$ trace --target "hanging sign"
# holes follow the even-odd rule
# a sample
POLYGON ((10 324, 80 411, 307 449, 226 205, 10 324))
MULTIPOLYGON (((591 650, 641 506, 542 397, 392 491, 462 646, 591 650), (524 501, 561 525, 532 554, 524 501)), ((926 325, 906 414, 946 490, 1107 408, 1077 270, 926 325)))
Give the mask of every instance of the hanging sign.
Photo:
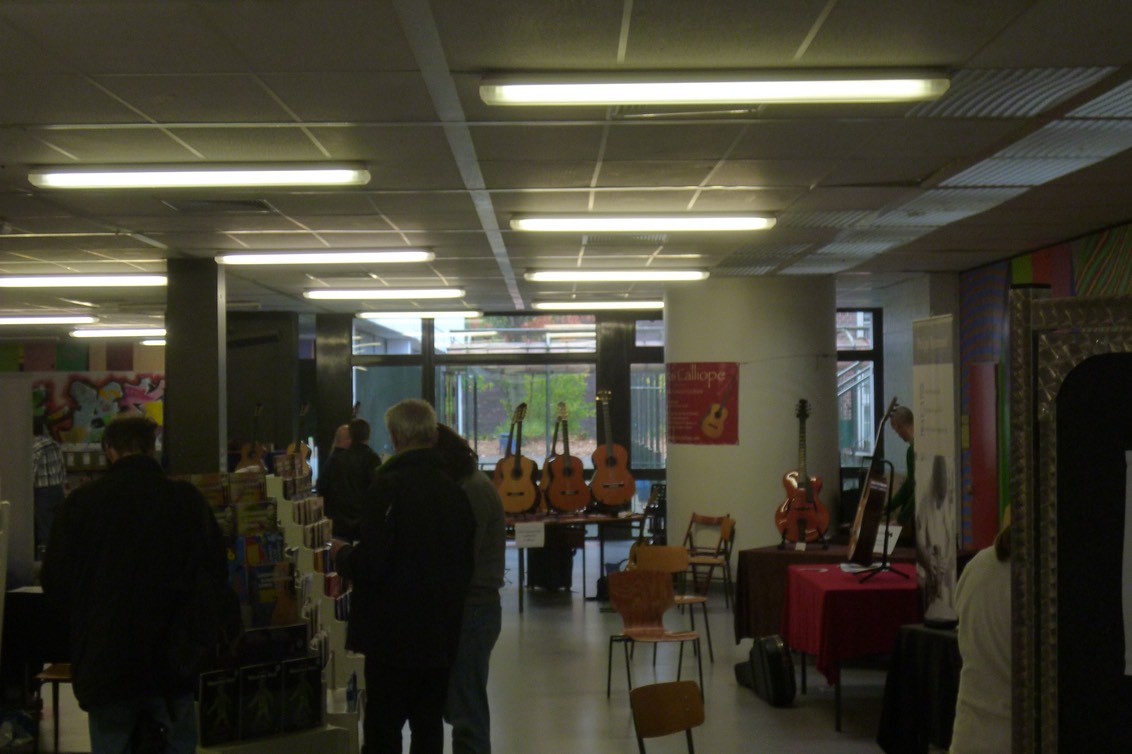
POLYGON ((683 362, 667 364, 667 377, 668 441, 672 443, 706 445, 738 445, 739 364, 735 362, 683 362))

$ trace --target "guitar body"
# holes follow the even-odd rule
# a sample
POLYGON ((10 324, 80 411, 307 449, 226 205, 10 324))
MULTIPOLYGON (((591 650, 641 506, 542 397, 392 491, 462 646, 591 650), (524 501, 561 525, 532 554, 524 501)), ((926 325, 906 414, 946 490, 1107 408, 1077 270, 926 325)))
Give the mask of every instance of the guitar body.
POLYGON ((242 445, 241 450, 241 457, 236 466, 236 471, 252 468, 266 468, 263 460, 266 454, 266 449, 260 442, 249 442, 242 445))
POLYGON ((823 483, 821 477, 810 477, 808 488, 799 482, 800 476, 799 471, 792 471, 783 476, 783 485, 786 490, 786 499, 776 512, 775 519, 777 528, 787 541, 795 543, 800 542, 812 543, 821 540, 828 529, 830 514, 818 498, 823 483))
POLYGON ((311 449, 304 441, 290 443, 287 448, 287 454, 296 457, 296 470, 299 476, 307 476, 311 471, 309 461, 311 454, 311 449))
POLYGON ((635 480, 628 468, 628 454, 625 448, 618 444, 610 444, 608 448, 604 446, 598 448, 591 456, 594 468, 594 473, 590 483, 590 489, 595 501, 606 506, 621 506, 631 501, 635 493, 635 480))
POLYGON ((559 455, 548 461, 545 470, 547 481, 543 491, 547 504, 559 511, 574 512, 582 510, 587 507, 590 501, 590 492, 585 480, 583 463, 581 459, 575 456, 559 455))
POLYGON ((722 435, 729 412, 722 404, 712 404, 709 410, 702 421, 701 426, 701 431, 705 436, 713 439, 717 439, 722 435))
POLYGON ((521 455, 513 455, 500 460, 497 464, 493 476, 495 483, 503 502, 504 512, 513 514, 529 512, 539 504, 539 492, 537 484, 539 477, 539 467, 533 460, 521 455))
POLYGON ((868 566, 872 563, 873 549, 889 494, 890 480, 885 474, 884 460, 876 456, 883 430, 897 404, 897 398, 893 397, 878 426, 873 456, 865 480, 850 536, 848 548, 848 559, 857 565, 868 566))

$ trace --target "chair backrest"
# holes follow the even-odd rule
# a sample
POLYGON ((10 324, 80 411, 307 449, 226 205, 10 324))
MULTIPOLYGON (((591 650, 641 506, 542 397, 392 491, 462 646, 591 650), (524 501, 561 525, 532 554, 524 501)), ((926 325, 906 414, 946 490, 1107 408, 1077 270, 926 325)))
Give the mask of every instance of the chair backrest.
POLYGON ((693 513, 686 532, 683 545, 692 555, 723 555, 726 543, 733 533, 734 522, 729 515, 711 516, 693 513))
POLYGON ((630 692, 630 700, 636 733, 638 740, 668 735, 686 730, 691 751, 691 729, 704 723, 704 707, 698 684, 693 681, 675 681, 635 687, 630 692))
POLYGON ((660 571, 672 574, 682 573, 688 570, 689 556, 686 547, 671 545, 646 545, 638 548, 636 554, 636 565, 637 569, 660 571))
POLYGON ((639 569, 610 573, 608 577, 609 600, 621 617, 625 629, 656 629, 664 633, 663 614, 675 604, 674 588, 670 574, 659 571, 639 569))

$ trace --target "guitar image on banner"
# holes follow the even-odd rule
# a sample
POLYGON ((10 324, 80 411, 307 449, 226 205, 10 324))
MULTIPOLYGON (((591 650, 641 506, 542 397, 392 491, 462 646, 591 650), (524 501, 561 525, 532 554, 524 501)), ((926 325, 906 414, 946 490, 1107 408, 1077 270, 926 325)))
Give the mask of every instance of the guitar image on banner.
POLYGON ((727 407, 735 391, 737 380, 737 375, 733 375, 720 397, 718 403, 712 403, 701 423, 701 430, 704 436, 713 439, 718 439, 724 434, 728 417, 730 412, 727 407))
POLYGON ((594 469, 594 473, 590 483, 592 498, 603 506, 616 507, 629 503, 635 495, 635 480, 628 468, 628 453, 624 447, 612 441, 612 431, 609 406, 611 399, 611 392, 607 390, 600 390, 596 397, 602 408, 604 436, 605 442, 594 451, 591 457, 594 469))
POLYGON ((822 485, 821 477, 810 477, 806 469, 806 442, 805 425, 810 413, 808 401, 802 399, 797 404, 796 415, 799 420, 799 468, 784 475, 783 482, 787 495, 786 499, 775 513, 775 522, 782 538, 780 549, 786 542, 799 543, 824 542, 829 523, 829 513, 817 497, 822 485))
POLYGON ((885 475, 885 459, 877 457, 877 453, 885 424, 890 418, 897 404, 897 398, 893 397, 878 427, 873 454, 863 487, 848 546, 848 558, 850 562, 864 566, 871 565, 876 538, 887 501, 891 485, 891 479, 885 475))
MULTIPOLYGON (((590 501, 590 492, 585 481, 582 460, 570 454, 567 408, 565 402, 559 402, 557 406, 558 417, 556 425, 555 439, 557 436, 557 428, 561 427, 563 439, 563 453, 548 460, 545 466, 543 493, 546 502, 555 509, 560 511, 575 512, 580 511, 587 507, 590 501)), ((552 453, 556 443, 552 444, 552 453)))
POLYGON ((525 401, 516 408, 512 418, 512 431, 511 436, 514 442, 514 452, 509 442, 506 455, 497 462, 493 475, 493 480, 501 496, 505 512, 513 514, 529 512, 538 505, 540 496, 537 484, 540 474, 538 464, 521 454, 522 432, 522 425, 527 409, 525 401))

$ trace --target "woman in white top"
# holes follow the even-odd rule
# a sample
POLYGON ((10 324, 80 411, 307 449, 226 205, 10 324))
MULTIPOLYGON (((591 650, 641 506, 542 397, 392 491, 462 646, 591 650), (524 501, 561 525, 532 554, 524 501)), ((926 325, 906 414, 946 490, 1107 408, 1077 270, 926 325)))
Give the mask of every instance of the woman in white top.
POLYGON ((1012 731, 1011 595, 1010 528, 1009 523, 999 534, 993 547, 979 552, 964 568, 957 587, 958 641, 963 662, 950 753, 955 754, 1003 754, 1011 751, 1012 731))

